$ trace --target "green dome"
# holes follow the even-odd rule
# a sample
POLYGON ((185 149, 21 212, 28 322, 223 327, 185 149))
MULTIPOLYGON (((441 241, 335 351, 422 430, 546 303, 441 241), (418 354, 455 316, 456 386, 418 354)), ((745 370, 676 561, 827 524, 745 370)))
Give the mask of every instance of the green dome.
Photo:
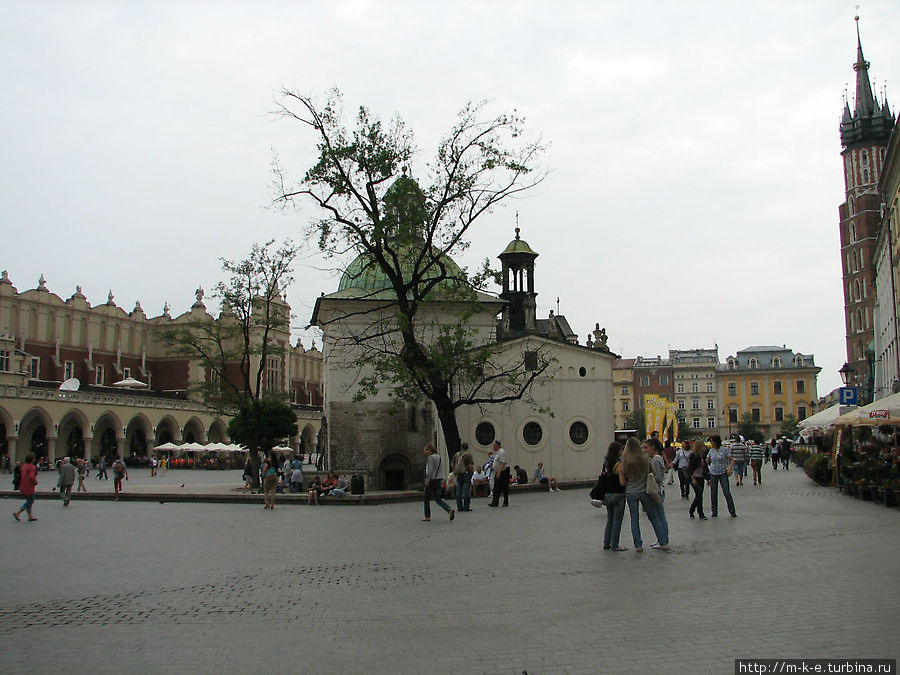
MULTIPOLYGON (((358 255, 346 269, 341 278, 338 290, 359 289, 369 294, 385 290, 391 290, 392 286, 388 277, 368 253, 358 255)), ((421 251, 421 245, 411 243, 402 245, 399 255, 402 270, 405 277, 411 276, 415 261, 421 251)), ((463 273, 456 263, 446 255, 441 255, 441 259, 447 271, 447 278, 440 283, 438 287, 451 288, 456 286, 457 280, 463 278, 463 273)), ((425 276, 426 280, 440 276, 440 270, 433 266, 425 276)), ((440 255, 438 249, 432 247, 432 251, 435 256, 440 255)))
POLYGON ((521 253, 533 255, 536 257, 538 254, 532 250, 528 243, 524 240, 520 239, 520 231, 517 226, 515 229, 515 239, 511 241, 504 251, 500 255, 521 253))

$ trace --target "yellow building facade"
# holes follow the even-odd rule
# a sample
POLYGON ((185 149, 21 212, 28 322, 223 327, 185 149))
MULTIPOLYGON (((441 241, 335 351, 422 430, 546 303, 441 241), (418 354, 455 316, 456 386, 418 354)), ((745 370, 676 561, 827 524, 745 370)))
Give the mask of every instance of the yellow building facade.
POLYGON ((791 415, 799 421, 813 414, 818 402, 817 385, 817 376, 821 369, 815 365, 814 355, 797 353, 785 347, 763 346, 746 348, 729 357, 719 366, 717 387, 721 396, 721 407, 725 415, 724 424, 719 428, 728 435, 735 434, 744 414, 750 414, 767 440, 780 435, 783 421, 791 415))

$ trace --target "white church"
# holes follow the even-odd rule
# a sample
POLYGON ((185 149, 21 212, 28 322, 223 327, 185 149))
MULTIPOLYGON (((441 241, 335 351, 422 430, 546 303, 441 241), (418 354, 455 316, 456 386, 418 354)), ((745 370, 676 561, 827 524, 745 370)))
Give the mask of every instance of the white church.
MULTIPOLYGON (((455 416, 462 440, 468 443, 477 463, 485 461, 492 443, 500 440, 512 463, 520 465, 531 478, 539 461, 549 474, 563 480, 596 478, 614 433, 612 364, 616 356, 606 346, 606 333, 598 327, 582 346, 563 315, 536 318, 535 261, 538 255, 520 236, 517 227, 515 238, 499 256, 502 266, 502 291, 499 296, 477 293, 478 310, 466 320, 480 344, 495 344, 504 360, 527 363, 537 355, 552 362, 534 382, 527 399, 499 404, 461 406, 455 416)), ((347 267, 335 292, 318 297, 310 322, 323 330, 324 421, 330 466, 339 472, 363 474, 370 490, 401 490, 420 487, 424 463, 422 448, 433 441, 448 467, 449 458, 435 410, 428 400, 409 400, 399 405, 382 390, 359 401, 360 384, 369 373, 357 366, 359 354, 354 338, 380 329, 392 313, 395 296, 387 276, 363 253, 347 267)), ((417 318, 427 334, 437 334, 441 327, 459 322, 459 312, 453 301, 436 299, 421 310, 417 318)), ((457 268, 450 259, 442 263, 457 268)), ((413 181, 405 176, 396 181, 413 181)))

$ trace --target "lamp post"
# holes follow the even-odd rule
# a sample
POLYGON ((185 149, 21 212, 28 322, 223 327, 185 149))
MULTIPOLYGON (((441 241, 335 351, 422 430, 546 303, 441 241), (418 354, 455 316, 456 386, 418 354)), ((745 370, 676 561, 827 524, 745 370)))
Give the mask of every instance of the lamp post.
POLYGON ((838 372, 841 378, 842 383, 846 386, 850 386, 853 381, 854 371, 846 361, 842 367, 838 372))

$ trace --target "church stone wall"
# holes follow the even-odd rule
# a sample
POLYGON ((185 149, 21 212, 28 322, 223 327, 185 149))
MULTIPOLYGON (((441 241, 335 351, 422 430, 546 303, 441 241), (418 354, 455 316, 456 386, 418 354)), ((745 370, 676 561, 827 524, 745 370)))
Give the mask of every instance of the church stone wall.
POLYGON ((384 477, 381 464, 385 459, 399 455, 408 461, 405 479, 407 489, 420 487, 424 468, 424 457, 422 451, 426 443, 433 440, 434 432, 430 414, 424 417, 419 407, 393 412, 392 404, 367 402, 332 402, 329 406, 329 448, 332 468, 342 474, 361 474, 365 476, 367 488, 373 490, 384 489, 384 477), (410 414, 416 415, 416 425, 410 423, 410 414))

